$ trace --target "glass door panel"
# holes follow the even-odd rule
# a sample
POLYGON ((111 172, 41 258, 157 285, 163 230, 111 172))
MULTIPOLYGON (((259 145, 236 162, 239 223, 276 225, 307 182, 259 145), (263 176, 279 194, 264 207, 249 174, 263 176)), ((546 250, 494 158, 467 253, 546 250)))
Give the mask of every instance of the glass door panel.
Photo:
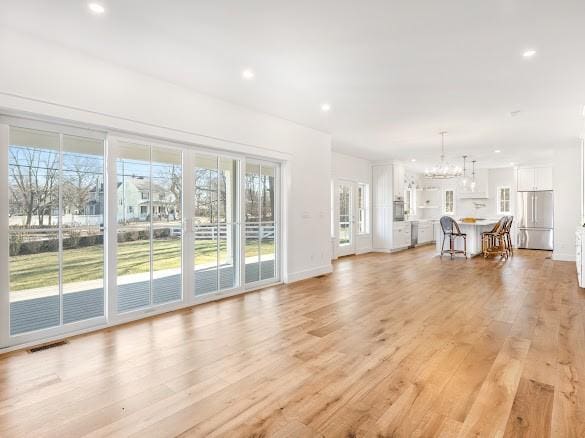
POLYGON ((117 251, 118 285, 118 312, 125 312, 149 306, 181 300, 182 296, 181 262, 182 258, 182 153, 177 150, 137 144, 122 143, 119 148, 117 161, 118 183, 118 247, 117 251))
POLYGON ((355 184, 350 182, 343 182, 338 184, 339 207, 338 226, 338 255, 342 256, 354 253, 354 216, 353 211, 354 205, 354 201, 353 197, 355 184))
POLYGON ((219 194, 218 181, 218 158, 214 156, 197 155, 195 159, 194 204, 194 240, 195 254, 194 258, 195 270, 195 295, 204 295, 218 290, 218 231, 219 217, 218 198, 219 194))
POLYGON ((103 190, 104 174, 103 141, 99 140, 15 127, 11 127, 9 151, 9 199, 10 333, 16 335, 106 315, 104 307, 103 190))
POLYGON ((238 176, 237 171, 238 164, 237 160, 217 156, 197 155, 195 159, 194 215, 195 279, 195 296, 203 295, 235 287, 237 283, 237 263, 238 245, 236 229, 238 176))
POLYGON ((153 231, 152 238, 152 276, 153 304, 159 304, 182 299, 181 274, 182 248, 182 153, 175 150, 152 148, 152 160, 151 211, 153 231))
POLYGON ((151 174, 150 163, 150 146, 135 144, 121 144, 116 164, 117 170, 117 190, 118 206, 117 219, 118 223, 117 238, 117 268, 118 312, 124 312, 148 306, 151 302, 150 278, 151 264, 151 231, 150 178, 151 174))
POLYGON ((276 166, 268 164, 260 164, 249 161, 246 165, 245 186, 245 263, 246 284, 277 277, 277 260, 276 256, 277 232, 275 209, 276 203, 276 166))
POLYGON ((104 315, 104 247, 103 243, 104 233, 104 172, 103 141, 63 135, 62 174, 62 254, 63 310, 63 322, 68 323, 96 317, 104 315))
POLYGON ((219 157, 219 171, 218 175, 219 193, 219 204, 218 253, 219 285, 221 289, 228 289, 236 286, 237 279, 236 274, 238 241, 236 232, 237 204, 237 160, 219 157))

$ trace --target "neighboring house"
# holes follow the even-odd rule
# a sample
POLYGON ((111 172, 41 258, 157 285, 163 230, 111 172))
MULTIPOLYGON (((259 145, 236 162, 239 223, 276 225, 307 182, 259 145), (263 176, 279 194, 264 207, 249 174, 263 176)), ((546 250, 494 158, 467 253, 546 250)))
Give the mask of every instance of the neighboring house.
POLYGON ((117 187, 118 201, 119 205, 117 218, 119 222, 126 222, 145 221, 150 219, 151 213, 154 220, 161 220, 174 221, 178 216, 178 206, 174 194, 163 187, 153 182, 151 183, 143 178, 139 177, 125 177, 123 183, 118 183, 117 187), (151 205, 151 211, 148 210, 151 205))

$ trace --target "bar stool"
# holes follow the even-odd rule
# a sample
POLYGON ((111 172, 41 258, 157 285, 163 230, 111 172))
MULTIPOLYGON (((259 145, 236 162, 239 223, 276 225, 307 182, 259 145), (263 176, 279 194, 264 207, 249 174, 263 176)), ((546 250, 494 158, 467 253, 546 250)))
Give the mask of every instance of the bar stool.
POLYGON ((504 233, 505 240, 506 244, 506 248, 508 252, 509 255, 513 255, 513 245, 511 237, 511 229, 514 217, 512 216, 508 216, 508 220, 505 226, 504 233))
POLYGON ((440 218, 440 223, 443 233, 443 238, 441 250, 441 259, 445 251, 449 253, 452 259, 455 253, 462 253, 467 259, 467 255, 466 248, 467 248, 466 239, 467 235, 461 232, 459 226, 455 220, 448 216, 444 216, 440 218), (455 250, 455 238, 463 238, 464 244, 464 250, 455 250), (450 244, 449 250, 445 250, 444 247, 445 240, 448 235, 450 244))
POLYGON ((485 258, 491 255, 499 255, 507 258, 506 241, 504 232, 508 220, 508 216, 502 216, 491 231, 482 233, 482 252, 485 258))

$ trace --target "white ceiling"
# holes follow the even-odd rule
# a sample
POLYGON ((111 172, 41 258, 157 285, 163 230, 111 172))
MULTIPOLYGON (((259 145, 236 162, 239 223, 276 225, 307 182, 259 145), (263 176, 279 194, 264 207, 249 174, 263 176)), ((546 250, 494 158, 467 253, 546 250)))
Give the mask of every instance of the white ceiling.
POLYGON ((441 130, 447 130, 447 154, 453 158, 465 153, 479 160, 482 167, 547 159, 553 148, 576 143, 583 130, 583 106, 585 102, 585 0, 494 0, 488 1, 438 0, 301 0, 195 1, 107 0, 107 13, 98 17, 88 13, 86 0, 3 0, 0 24, 75 48, 100 58, 183 86, 332 133, 334 150, 375 160, 394 158, 408 160, 415 157, 421 166, 438 159, 441 130), (242 81, 240 72, 250 66, 256 73, 255 81, 242 81), (538 51, 532 59, 523 59, 522 52, 530 47, 538 51), (320 104, 326 101, 333 107, 329 113, 321 113, 320 104))

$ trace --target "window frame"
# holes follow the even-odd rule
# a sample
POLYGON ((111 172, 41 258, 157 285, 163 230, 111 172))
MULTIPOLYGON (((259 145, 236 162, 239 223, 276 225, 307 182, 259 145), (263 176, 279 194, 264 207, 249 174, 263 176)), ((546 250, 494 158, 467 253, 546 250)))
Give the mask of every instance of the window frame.
POLYGON ((502 215, 508 215, 512 213, 512 203, 511 205, 512 193, 511 186, 507 185, 497 186, 496 207, 497 214, 502 215), (502 199, 502 191, 507 189, 508 193, 508 199, 506 200, 502 199), (508 210, 502 210, 501 205, 502 201, 507 202, 508 204, 508 210))

